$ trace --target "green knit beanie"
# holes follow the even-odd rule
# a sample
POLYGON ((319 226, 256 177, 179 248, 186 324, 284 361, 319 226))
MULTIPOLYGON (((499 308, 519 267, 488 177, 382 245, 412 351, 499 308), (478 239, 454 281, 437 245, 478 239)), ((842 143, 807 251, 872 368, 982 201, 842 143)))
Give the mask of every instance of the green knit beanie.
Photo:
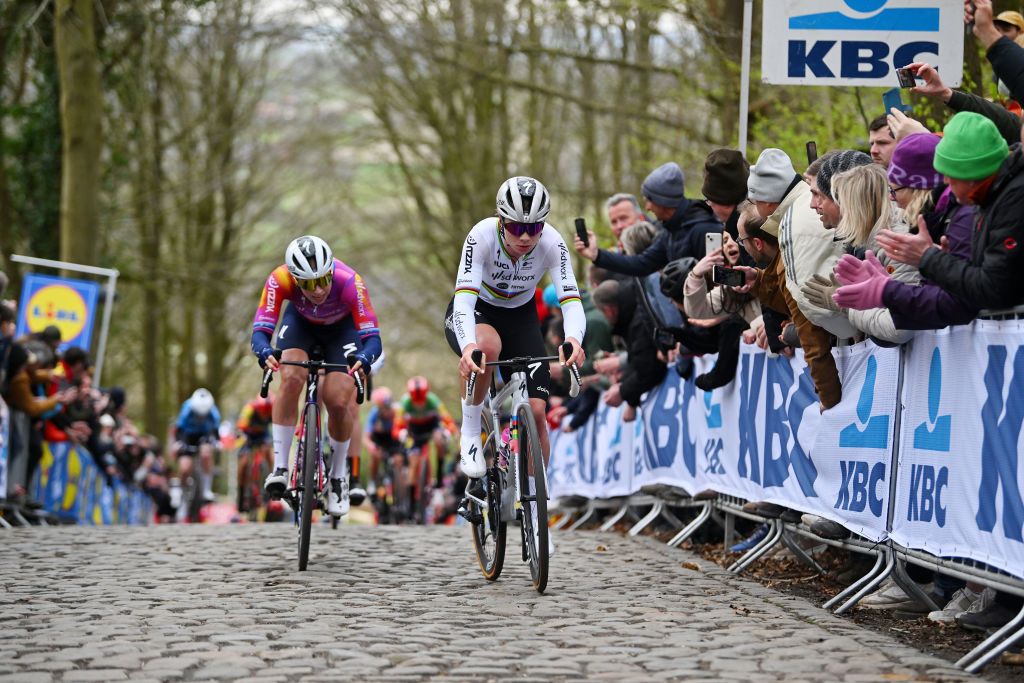
POLYGON ((1009 154, 1008 146, 993 122, 980 114, 969 112, 960 112, 953 117, 944 128, 943 138, 935 149, 933 166, 936 170, 949 177, 958 180, 979 180, 987 178, 995 173, 1009 154))

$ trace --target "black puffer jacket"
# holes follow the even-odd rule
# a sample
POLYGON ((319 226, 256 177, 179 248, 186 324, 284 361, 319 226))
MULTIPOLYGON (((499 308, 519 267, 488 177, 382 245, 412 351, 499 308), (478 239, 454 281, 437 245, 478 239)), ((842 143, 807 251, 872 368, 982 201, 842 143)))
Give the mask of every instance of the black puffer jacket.
POLYGON ((1015 144, 997 173, 995 179, 983 201, 979 205, 971 236, 971 254, 969 262, 938 248, 930 248, 921 259, 920 271, 923 276, 960 298, 966 303, 981 309, 1005 309, 1024 303, 1024 279, 1020 276, 1024 269, 1024 155, 1020 144, 1015 144))
POLYGON ((660 270, 670 261, 689 256, 699 260, 704 257, 706 250, 705 235, 710 232, 721 232, 723 227, 705 202, 686 199, 677 209, 674 215, 663 224, 664 230, 659 231, 655 240, 648 249, 638 255, 627 255, 600 249, 594 264, 612 271, 634 276, 645 276, 660 270))
POLYGON ((620 390, 621 395, 626 402, 634 407, 639 405, 641 395, 660 384, 666 375, 667 366, 658 357, 658 352, 654 340, 654 323, 642 305, 637 301, 638 293, 634 281, 620 282, 618 306, 618 316, 613 332, 621 337, 626 341, 628 356, 626 365, 623 369, 620 390))

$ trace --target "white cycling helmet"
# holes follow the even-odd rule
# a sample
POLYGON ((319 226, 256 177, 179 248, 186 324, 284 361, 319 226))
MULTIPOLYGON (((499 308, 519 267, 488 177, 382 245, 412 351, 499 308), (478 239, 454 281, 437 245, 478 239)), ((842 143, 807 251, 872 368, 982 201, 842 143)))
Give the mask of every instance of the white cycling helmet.
POLYGON ((209 414, 214 405, 214 399, 211 393, 206 388, 198 388, 192 394, 190 400, 190 405, 193 412, 200 416, 205 416, 209 414))
POLYGON ((285 258, 285 263, 290 273, 299 280, 312 280, 323 276, 333 271, 333 255, 332 251, 325 241, 316 236, 306 235, 292 241, 287 248, 285 258))
POLYGON ((497 210, 500 217, 509 221, 521 223, 539 223, 545 221, 550 211, 550 196, 544 185, 535 179, 523 176, 515 176, 505 181, 501 186, 497 194, 497 210))

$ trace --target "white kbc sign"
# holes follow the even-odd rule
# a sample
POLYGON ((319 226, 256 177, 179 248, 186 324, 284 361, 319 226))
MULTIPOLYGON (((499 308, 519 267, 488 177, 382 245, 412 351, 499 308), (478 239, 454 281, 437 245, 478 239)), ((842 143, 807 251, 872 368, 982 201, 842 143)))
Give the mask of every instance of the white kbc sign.
POLYGON ((765 0, 762 45, 763 82, 777 84, 833 85, 892 87, 899 85, 894 70, 913 62, 924 61, 938 67, 946 84, 954 88, 961 83, 964 43, 963 0, 765 0))

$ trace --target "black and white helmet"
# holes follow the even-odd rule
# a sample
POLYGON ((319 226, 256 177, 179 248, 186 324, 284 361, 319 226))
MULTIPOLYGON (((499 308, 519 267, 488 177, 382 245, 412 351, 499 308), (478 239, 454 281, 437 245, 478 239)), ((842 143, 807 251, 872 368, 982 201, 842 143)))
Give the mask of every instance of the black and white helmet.
POLYGON ((285 263, 290 273, 299 280, 312 280, 323 276, 333 271, 333 254, 331 248, 319 237, 308 235, 297 238, 292 241, 287 248, 285 258, 285 263))
POLYGON ((522 176, 515 176, 505 181, 501 186, 497 194, 497 207, 498 215, 505 220, 520 223, 539 223, 545 221, 550 211, 550 196, 543 184, 533 178, 522 176))

